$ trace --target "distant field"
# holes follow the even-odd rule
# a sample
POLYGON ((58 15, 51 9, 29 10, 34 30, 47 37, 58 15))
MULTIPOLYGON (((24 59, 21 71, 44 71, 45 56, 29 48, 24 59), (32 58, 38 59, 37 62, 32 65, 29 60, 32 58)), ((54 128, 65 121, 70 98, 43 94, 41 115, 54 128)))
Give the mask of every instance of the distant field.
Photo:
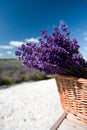
POLYGON ((29 69, 29 70, 25 68, 25 67, 20 64, 22 63, 17 60, 13 59, 0 59, 0 85, 8 84, 12 84, 19 83, 25 81, 32 81, 37 80, 48 79, 48 77, 43 73, 34 69, 29 69))

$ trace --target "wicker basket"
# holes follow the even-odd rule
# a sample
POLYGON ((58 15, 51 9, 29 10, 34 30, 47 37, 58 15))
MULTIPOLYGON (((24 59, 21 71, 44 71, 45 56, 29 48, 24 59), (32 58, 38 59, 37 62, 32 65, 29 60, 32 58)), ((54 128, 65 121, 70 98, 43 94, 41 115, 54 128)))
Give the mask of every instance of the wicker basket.
POLYGON ((61 103, 62 107, 65 111, 70 113, 74 115, 75 115, 78 120, 82 121, 87 124, 87 81, 86 79, 71 77, 60 75, 55 75, 56 82, 58 87, 58 91, 59 91, 61 103))

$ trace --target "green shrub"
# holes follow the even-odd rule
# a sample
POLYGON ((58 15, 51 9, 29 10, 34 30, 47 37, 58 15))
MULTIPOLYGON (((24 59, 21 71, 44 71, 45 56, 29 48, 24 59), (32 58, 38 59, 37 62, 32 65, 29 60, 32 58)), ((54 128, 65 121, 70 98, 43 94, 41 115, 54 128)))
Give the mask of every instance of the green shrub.
POLYGON ((4 83, 4 85, 8 85, 12 83, 11 79, 8 77, 3 77, 0 79, 3 86, 4 83))
POLYGON ((1 58, 0 63, 0 86, 3 85, 10 85, 23 82, 30 81, 36 81, 46 79, 48 79, 48 77, 43 73, 34 69, 28 69, 28 70, 22 66, 21 67, 21 63, 19 61, 15 60, 10 60, 12 59, 7 60, 6 58, 6 60, 4 59, 2 60, 1 58))
POLYGON ((41 73, 37 72, 33 72, 31 78, 33 80, 42 80, 43 78, 41 73))
POLYGON ((14 74, 15 72, 15 70, 13 69, 8 71, 10 75, 11 74, 14 74))
POLYGON ((21 79, 21 81, 25 81, 26 79, 25 75, 23 76, 22 74, 21 79))

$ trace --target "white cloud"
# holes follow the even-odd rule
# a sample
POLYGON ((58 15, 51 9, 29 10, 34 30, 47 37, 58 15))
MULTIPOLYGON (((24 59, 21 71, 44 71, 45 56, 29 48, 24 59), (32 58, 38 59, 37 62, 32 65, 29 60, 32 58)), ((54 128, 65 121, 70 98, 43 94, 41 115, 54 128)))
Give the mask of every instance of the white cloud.
POLYGON ((0 45, 0 49, 12 49, 14 47, 5 45, 0 45))
POLYGON ((65 23, 64 20, 61 19, 59 22, 60 24, 65 23))
POLYGON ((24 42, 20 41, 10 41, 9 43, 10 45, 18 47, 22 45, 24 42))
POLYGON ((39 43, 38 38, 26 38, 28 39, 24 39, 24 41, 11 41, 8 43, 12 46, 18 47, 27 42, 38 43, 39 43))
POLYGON ((2 52, 1 54, 0 52, 0 57, 3 56, 2 52))
POLYGON ((38 38, 28 38, 30 39, 25 39, 26 42, 31 42, 38 43, 38 41, 39 43, 38 38))
POLYGON ((87 41, 87 36, 83 38, 85 39, 83 40, 87 41))
POLYGON ((87 42, 87 32, 83 32, 82 35, 85 37, 83 38, 85 42, 86 40, 87 42))
POLYGON ((10 55, 11 53, 12 55, 12 51, 7 51, 6 53, 10 55))

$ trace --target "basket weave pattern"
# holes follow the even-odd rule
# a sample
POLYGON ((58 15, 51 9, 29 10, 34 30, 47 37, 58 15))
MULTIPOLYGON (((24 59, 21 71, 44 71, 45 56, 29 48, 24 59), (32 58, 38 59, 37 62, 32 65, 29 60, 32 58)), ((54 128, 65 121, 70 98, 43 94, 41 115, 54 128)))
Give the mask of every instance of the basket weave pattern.
POLYGON ((87 123, 87 81, 86 79, 82 79, 78 78, 70 77, 60 75, 56 75, 55 77, 58 88, 58 89, 60 96, 61 103, 62 107, 65 111, 70 113, 76 116, 76 118, 84 122, 85 123, 87 123))

